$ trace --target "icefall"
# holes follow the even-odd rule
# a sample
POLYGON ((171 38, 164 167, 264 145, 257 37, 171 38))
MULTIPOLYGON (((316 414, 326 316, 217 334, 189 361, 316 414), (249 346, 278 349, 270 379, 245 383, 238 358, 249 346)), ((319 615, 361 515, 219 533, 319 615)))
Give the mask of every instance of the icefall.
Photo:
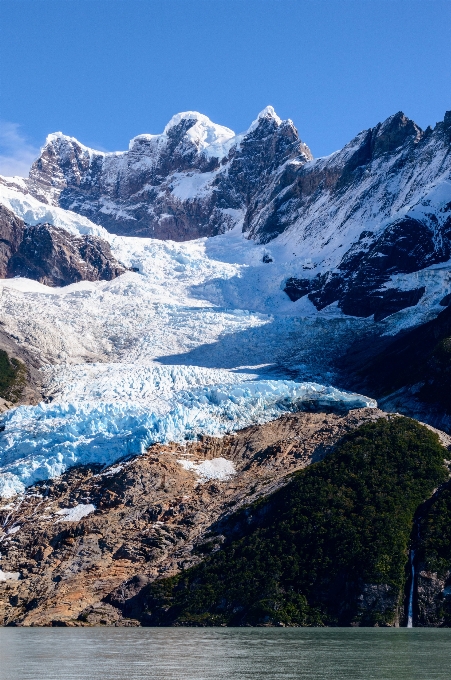
POLYGON ((0 435, 0 496, 7 497, 23 492, 26 487, 38 481, 59 476, 72 465, 94 463, 110 465, 125 457, 140 454, 153 443, 181 442, 196 438, 202 434, 217 436, 254 424, 268 422, 284 412, 301 410, 309 404, 319 407, 332 406, 345 408, 376 407, 375 401, 361 395, 349 393, 314 383, 298 383, 286 380, 256 380, 236 384, 208 386, 177 392, 172 398, 170 411, 158 414, 150 407, 132 402, 74 402, 42 404, 35 406, 20 406, 2 415, 1 423, 4 428, 0 435))

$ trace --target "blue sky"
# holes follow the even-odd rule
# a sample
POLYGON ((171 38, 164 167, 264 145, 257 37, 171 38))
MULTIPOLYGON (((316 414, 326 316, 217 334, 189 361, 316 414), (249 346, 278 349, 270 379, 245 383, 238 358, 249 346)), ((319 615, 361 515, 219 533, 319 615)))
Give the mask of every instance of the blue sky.
POLYGON ((451 0, 0 0, 0 173, 24 172, 48 133, 59 130, 103 151, 127 149, 129 139, 142 132, 158 133, 175 112, 195 109, 238 132, 245 130, 263 107, 271 103, 282 118, 291 118, 315 156, 328 154, 347 143, 355 134, 401 109, 421 126, 434 125, 451 106, 451 0))

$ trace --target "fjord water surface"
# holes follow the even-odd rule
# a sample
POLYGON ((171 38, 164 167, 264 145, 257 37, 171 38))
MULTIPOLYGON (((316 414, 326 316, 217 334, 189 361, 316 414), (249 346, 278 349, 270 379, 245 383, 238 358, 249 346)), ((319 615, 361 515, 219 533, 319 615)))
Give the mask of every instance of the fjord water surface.
POLYGON ((451 676, 451 630, 447 629, 239 629, 108 629, 104 628, 78 629, 4 629, 0 630, 0 680, 170 680, 255 680, 259 679, 344 680, 448 680, 451 676))

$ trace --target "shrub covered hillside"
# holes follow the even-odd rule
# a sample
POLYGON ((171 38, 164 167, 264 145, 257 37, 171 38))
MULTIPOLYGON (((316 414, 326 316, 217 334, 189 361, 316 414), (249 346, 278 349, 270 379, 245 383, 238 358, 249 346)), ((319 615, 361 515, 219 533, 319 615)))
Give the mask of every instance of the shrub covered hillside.
POLYGON ((144 625, 392 625, 403 618, 409 549, 415 511, 449 476, 443 461, 446 453, 436 434, 412 420, 398 416, 362 426, 344 438, 326 459, 295 474, 287 485, 271 496, 234 515, 219 531, 225 538, 220 549, 212 532, 212 552, 197 566, 175 577, 155 582, 148 587, 142 603, 144 625))
POLYGON ((451 481, 438 491, 434 497, 420 508, 417 514, 417 529, 413 535, 415 550, 415 564, 417 576, 417 595, 414 602, 416 625, 421 626, 442 626, 451 627, 451 481))
POLYGON ((19 399, 25 386, 26 380, 26 369, 23 363, 17 359, 9 357, 5 350, 0 350, 0 397, 14 403, 19 399))

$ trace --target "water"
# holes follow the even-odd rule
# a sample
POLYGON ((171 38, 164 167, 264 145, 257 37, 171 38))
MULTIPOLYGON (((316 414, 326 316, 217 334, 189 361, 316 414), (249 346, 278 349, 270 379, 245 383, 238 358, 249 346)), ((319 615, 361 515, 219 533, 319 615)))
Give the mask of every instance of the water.
POLYGON ((309 680, 451 680, 451 629, 183 629, 4 629, 0 630, 0 680, 151 680, 288 680, 293 678, 309 680))

